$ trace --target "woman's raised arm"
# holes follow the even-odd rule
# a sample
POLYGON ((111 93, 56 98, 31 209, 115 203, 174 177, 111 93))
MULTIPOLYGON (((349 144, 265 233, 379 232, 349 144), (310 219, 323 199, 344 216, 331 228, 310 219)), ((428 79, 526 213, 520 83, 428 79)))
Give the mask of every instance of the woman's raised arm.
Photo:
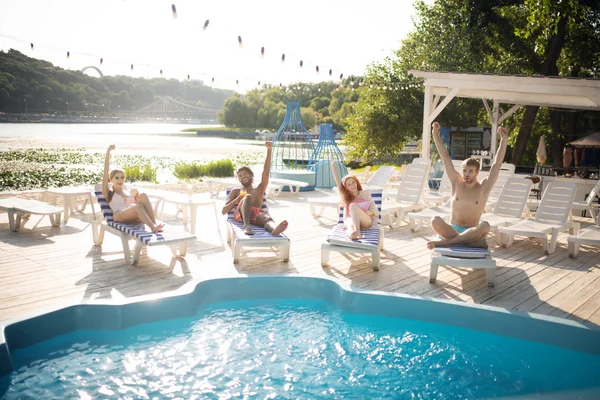
POLYGON ((339 162, 334 160, 330 162, 332 173, 336 182, 336 187, 337 185, 338 190, 340 190, 342 186, 342 183, 340 179, 338 170, 337 166, 337 162, 339 162))
POLYGON ((110 156, 110 152, 115 149, 115 145, 114 144, 109 146, 107 150, 105 159, 104 172, 102 182, 102 193, 105 198, 107 198, 109 190, 109 172, 110 156))

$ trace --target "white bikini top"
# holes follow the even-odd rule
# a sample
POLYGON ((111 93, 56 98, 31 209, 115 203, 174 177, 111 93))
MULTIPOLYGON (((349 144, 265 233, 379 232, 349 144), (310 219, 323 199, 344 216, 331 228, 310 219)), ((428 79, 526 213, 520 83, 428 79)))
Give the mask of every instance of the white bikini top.
POLYGON ((131 195, 123 196, 117 193, 114 193, 109 205, 113 212, 118 212, 130 207, 135 204, 135 198, 131 195))

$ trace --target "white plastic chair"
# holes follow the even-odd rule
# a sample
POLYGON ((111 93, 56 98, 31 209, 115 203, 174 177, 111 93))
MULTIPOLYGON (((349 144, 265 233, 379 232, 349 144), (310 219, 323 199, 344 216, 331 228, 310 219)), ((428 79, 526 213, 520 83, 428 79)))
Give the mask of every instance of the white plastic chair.
POLYGON ((551 254, 555 251, 559 233, 562 231, 569 229, 572 234, 578 228, 578 224, 570 221, 570 211, 576 188, 576 183, 551 182, 547 186, 534 219, 526 219, 507 227, 499 227, 498 232, 507 236, 504 244, 505 248, 511 246, 515 236, 535 237, 541 239, 544 249, 547 254, 551 254))
POLYGON ((600 204, 593 204, 597 196, 600 196, 600 179, 590 192, 586 200, 584 201, 574 201, 572 205, 572 210, 584 210, 590 213, 595 223, 599 222, 598 221, 598 216, 600 208, 600 204))
POLYGON ((568 252, 570 257, 576 257, 579 253, 579 249, 580 245, 600 246, 600 220, 598 217, 596 220, 596 224, 580 230, 575 229, 572 235, 569 235, 567 239, 568 245, 568 252))

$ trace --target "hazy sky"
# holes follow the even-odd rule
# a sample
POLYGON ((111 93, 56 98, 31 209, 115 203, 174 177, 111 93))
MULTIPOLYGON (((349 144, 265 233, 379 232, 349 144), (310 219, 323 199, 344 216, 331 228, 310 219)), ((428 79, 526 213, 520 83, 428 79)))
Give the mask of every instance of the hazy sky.
POLYGON ((371 62, 380 61, 399 47, 400 40, 413 28, 411 17, 414 13, 411 0, 305 0, 301 1, 263 0, 171 0, 0 0, 0 49, 14 48, 32 57, 44 59, 64 68, 80 69, 86 66, 97 66, 106 74, 158 77, 162 68, 164 77, 182 79, 200 79, 209 84, 214 76, 216 87, 245 91, 265 82, 271 84, 331 80, 339 80, 339 76, 362 75, 371 62), (171 4, 176 6, 178 18, 173 18, 171 4), (207 18, 210 22, 207 29, 202 29, 207 18), (238 36, 242 37, 243 47, 238 45, 238 36), (261 58, 260 49, 265 46, 265 55, 261 58), (285 53, 285 62, 281 62, 281 55, 285 53), (329 69, 333 69, 333 76, 329 77, 329 69), (34 43, 34 50, 30 50, 30 43, 34 43), (320 73, 314 70, 318 64, 320 73), (70 50, 70 59, 65 55, 70 50), (300 68, 300 59, 305 67, 300 68))

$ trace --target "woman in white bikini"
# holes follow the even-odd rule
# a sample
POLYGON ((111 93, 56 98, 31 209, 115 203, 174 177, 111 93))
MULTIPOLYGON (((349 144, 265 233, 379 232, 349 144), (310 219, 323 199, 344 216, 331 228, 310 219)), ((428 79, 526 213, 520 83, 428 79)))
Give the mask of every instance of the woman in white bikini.
POLYGON ((360 233, 361 229, 369 229, 377 219, 377 207, 369 191, 363 189, 357 177, 353 175, 347 175, 340 180, 336 161, 332 161, 331 166, 334 178, 335 178, 339 193, 344 205, 344 224, 349 234, 349 238, 353 240, 360 240, 360 233))
POLYGON ((153 208, 146 193, 140 193, 135 189, 128 190, 124 184, 125 180, 124 172, 120 170, 112 170, 109 175, 110 152, 115 149, 115 145, 110 145, 107 150, 105 161, 104 172, 102 183, 102 192, 113 212, 113 218, 115 222, 124 223, 126 224, 144 222, 153 232, 162 232, 164 228, 164 224, 158 223, 155 217, 153 208), (112 183, 112 191, 109 187, 109 182, 112 183))

